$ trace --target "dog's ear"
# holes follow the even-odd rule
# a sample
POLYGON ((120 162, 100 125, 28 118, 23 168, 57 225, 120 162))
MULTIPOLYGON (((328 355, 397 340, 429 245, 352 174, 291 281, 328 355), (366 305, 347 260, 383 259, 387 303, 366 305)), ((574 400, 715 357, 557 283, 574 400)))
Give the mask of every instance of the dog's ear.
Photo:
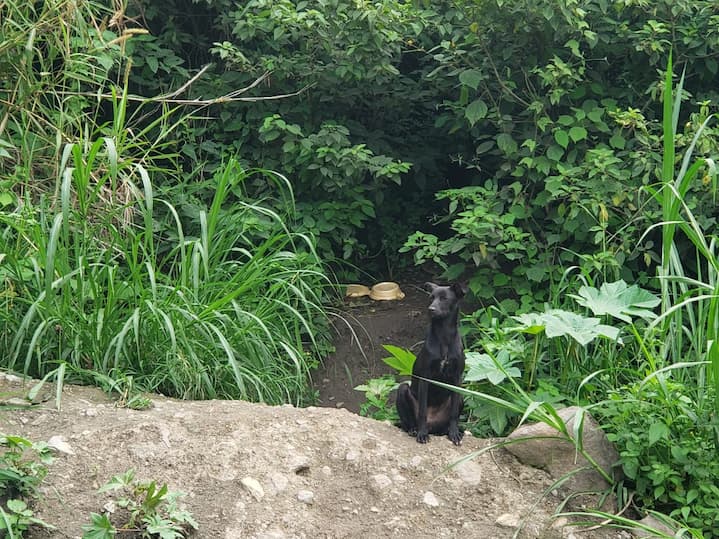
POLYGON ((424 282, 423 288, 427 291, 431 293, 432 292, 439 286, 434 283, 430 282, 426 282, 425 284, 424 282))
POLYGON ((462 283, 453 283, 451 287, 452 290, 458 298, 461 298, 465 296, 467 292, 467 288, 466 284, 462 283))

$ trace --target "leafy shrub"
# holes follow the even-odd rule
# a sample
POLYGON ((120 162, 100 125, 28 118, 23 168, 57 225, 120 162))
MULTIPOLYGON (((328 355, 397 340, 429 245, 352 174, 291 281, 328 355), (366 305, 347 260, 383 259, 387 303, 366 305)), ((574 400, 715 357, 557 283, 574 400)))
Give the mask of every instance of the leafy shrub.
POLYGON ((43 443, 34 443, 20 436, 6 435, 0 432, 0 532, 7 532, 9 537, 22 538, 24 533, 33 525, 53 529, 51 525, 35 517, 31 508, 29 508, 26 499, 37 495, 37 488, 48 472, 47 466, 54 460, 47 445, 43 443))
POLYGON ((714 481, 719 475, 719 464, 716 459, 715 434, 716 425, 711 412, 712 395, 706 395, 698 402, 695 391, 663 374, 659 374, 652 378, 626 386, 610 393, 609 399, 595 409, 603 419, 602 426, 619 451, 626 480, 637 495, 637 500, 643 509, 652 509, 667 513, 693 527, 703 530, 706 538, 719 535, 719 490, 714 481))

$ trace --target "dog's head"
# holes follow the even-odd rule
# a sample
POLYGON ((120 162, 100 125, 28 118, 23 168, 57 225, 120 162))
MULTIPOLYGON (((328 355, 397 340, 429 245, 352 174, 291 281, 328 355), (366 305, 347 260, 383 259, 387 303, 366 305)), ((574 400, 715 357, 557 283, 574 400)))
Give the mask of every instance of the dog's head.
POLYGON ((428 309, 431 318, 436 319, 445 318, 457 311, 461 299, 466 293, 466 288, 461 284, 457 283, 447 286, 441 286, 427 281, 424 286, 430 292, 431 300, 428 309))

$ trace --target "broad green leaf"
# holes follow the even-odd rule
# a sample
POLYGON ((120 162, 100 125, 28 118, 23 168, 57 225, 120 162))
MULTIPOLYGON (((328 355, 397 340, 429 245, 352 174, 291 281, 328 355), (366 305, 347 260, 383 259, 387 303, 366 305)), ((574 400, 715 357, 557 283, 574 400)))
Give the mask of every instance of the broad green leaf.
POLYGON ((542 314, 538 313, 525 313, 511 317, 519 322, 520 326, 516 329, 524 333, 535 335, 544 331, 546 323, 542 314))
POLYGON ((609 142, 611 146, 617 149, 624 149, 626 144, 626 139, 625 141, 624 137, 617 133, 618 134, 614 134, 610 139, 609 142))
POLYGON ((504 152, 509 155, 514 154, 517 150, 517 144, 509 134, 503 133, 497 136, 497 144, 500 149, 504 152))
POLYGON ((462 84, 467 86, 475 90, 477 89, 482 79, 482 74, 477 70, 473 69, 469 69, 460 73, 459 79, 462 84))
POLYGON ((569 140, 569 136, 566 131, 558 130, 554 132, 554 137, 557 143, 565 149, 568 147, 569 140))
POLYGON ((609 315, 628 323, 632 322, 632 317, 640 317, 646 319, 655 319, 655 314, 650 310, 659 305, 661 300, 649 292, 635 285, 628 286, 622 279, 613 283, 605 283, 598 289, 588 286, 582 286, 579 290, 577 295, 570 295, 581 305, 588 308, 597 316, 609 315))
POLYGON ((488 109, 487 105, 481 99, 477 99, 468 105, 465 111, 465 116, 472 126, 481 119, 485 118, 487 113, 488 109))
POLYGON ((483 354, 475 352, 466 352, 466 363, 468 370, 464 380, 471 381, 480 381, 487 380, 494 385, 498 385, 508 377, 517 377, 522 376, 518 368, 512 366, 513 362, 505 350, 501 350, 494 358, 487 354, 483 354))
POLYGON ((411 375, 416 356, 411 351, 392 345, 383 345, 384 349, 392 355, 382 360, 389 366, 397 370, 400 375, 411 375))
POLYGON ((569 129, 569 134, 570 138, 576 143, 587 138, 587 130, 584 128, 579 126, 575 126, 569 129))
POLYGON ((665 423, 661 422, 655 422, 649 427, 648 434, 649 442, 649 446, 653 446, 657 441, 669 438, 669 428, 665 423))
POLYGON ((582 345, 586 345, 598 337, 605 337, 613 341, 621 342, 619 339, 619 330, 614 327, 601 324, 599 318, 586 317, 572 312, 556 309, 544 313, 545 327, 546 336, 550 338, 564 336, 570 337, 582 345))
POLYGON ((564 154, 564 150, 559 146, 553 143, 547 150, 547 157, 553 161, 559 161, 564 154))

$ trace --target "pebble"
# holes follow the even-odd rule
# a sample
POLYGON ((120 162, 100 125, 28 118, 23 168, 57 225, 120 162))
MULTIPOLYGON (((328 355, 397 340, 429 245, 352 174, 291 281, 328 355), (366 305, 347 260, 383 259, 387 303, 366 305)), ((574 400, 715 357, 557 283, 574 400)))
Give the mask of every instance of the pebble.
POLYGON ((426 491, 423 497, 423 503, 430 507, 437 507, 441 504, 435 495, 435 494, 430 491, 426 491))
POLYGON ((307 490, 300 490, 297 494, 297 499, 301 502, 310 505, 314 504, 314 492, 307 490))
POLYGON ((270 479, 271 483, 275 490, 275 491, 279 492, 283 491, 288 487, 289 481, 287 477, 280 473, 276 472, 271 474, 270 479))
POLYGON ((496 519, 495 523, 500 526, 510 528, 518 528, 520 524, 520 518, 515 514, 506 513, 501 515, 496 519))
POLYGON ((255 479, 251 477, 246 477, 241 480, 242 487, 249 493, 259 502, 264 496, 264 491, 260 483, 255 479))
POLYGON ((370 477, 370 489, 376 493, 382 491, 391 486, 392 482, 388 476, 384 474, 376 474, 370 477))
POLYGON ((75 454, 73 450, 69 444, 65 441, 64 437, 59 435, 55 435, 50 438, 47 442, 48 447, 57 451, 63 453, 70 455, 74 455, 75 454))

